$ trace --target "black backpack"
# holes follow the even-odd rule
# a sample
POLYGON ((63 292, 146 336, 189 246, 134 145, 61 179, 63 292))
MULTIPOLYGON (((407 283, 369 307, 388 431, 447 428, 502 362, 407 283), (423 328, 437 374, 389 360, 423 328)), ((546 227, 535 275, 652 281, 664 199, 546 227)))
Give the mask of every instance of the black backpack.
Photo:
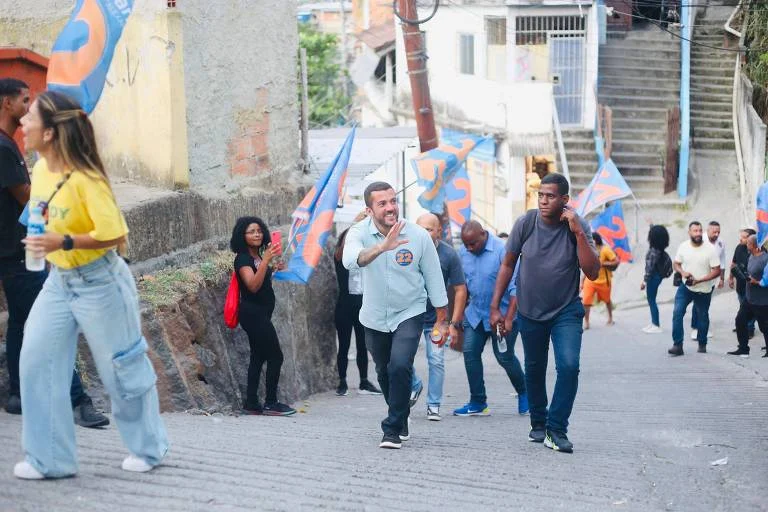
POLYGON ((668 278, 672 275, 674 271, 672 261, 670 257, 666 251, 662 251, 661 259, 657 262, 656 269, 659 274, 664 278, 668 278))

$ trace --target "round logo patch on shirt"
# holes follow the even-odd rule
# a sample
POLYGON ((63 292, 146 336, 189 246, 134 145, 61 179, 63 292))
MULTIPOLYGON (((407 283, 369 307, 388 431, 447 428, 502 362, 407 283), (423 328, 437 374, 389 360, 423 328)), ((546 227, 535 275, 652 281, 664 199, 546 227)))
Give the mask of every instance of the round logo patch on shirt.
POLYGON ((395 259, 397 263, 401 266, 407 266, 412 263, 414 258, 413 254, 410 250, 406 249, 400 249, 395 255, 395 259))

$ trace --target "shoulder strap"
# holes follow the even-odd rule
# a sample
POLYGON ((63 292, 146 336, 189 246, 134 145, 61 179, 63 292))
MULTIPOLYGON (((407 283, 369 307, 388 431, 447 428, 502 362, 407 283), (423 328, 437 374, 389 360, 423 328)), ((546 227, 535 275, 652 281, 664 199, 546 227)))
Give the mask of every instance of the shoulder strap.
POLYGON ((536 220, 538 213, 538 209, 531 209, 526 212, 523 222, 523 226, 521 244, 521 253, 522 251, 522 247, 528 239, 532 234, 535 227, 536 220))

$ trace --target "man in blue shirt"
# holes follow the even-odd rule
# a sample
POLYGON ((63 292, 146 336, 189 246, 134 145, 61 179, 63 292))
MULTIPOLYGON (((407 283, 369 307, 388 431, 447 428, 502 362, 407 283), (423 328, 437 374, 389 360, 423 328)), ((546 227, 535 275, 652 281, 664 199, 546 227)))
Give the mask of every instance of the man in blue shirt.
MULTIPOLYGON (((518 412, 525 415, 528 411, 528 405, 525 378, 520 362, 513 352, 517 334, 516 322, 511 330, 504 335, 505 346, 499 347, 499 340, 497 331, 491 328, 490 319, 490 307, 497 275, 505 254, 505 244, 501 239, 488 233, 477 221, 468 221, 462 228, 461 235, 464 246, 460 250, 460 256, 467 281, 470 300, 465 312, 465 337, 463 347, 464 362, 470 389, 470 399, 468 403, 454 411, 455 416, 486 416, 491 413, 488 407, 483 375, 482 353, 489 335, 492 340, 492 348, 497 361, 504 369, 518 395, 518 412)), ((512 280, 500 306, 506 312, 510 307, 513 311, 517 308, 514 280, 512 280)))
MULTIPOLYGON (((418 218, 416 222, 428 232, 436 247, 440 263, 443 279, 446 286, 452 286, 454 291, 454 299, 451 322, 449 328, 449 332, 451 340, 458 340, 463 326, 462 321, 466 304, 467 292, 464 273, 459 255, 452 246, 440 239, 442 232, 439 218, 434 213, 425 213, 418 218)), ((441 421, 440 409, 445 372, 443 346, 439 346, 431 342, 431 333, 435 324, 436 317, 435 310, 431 303, 427 301, 427 310, 425 314, 423 328, 428 367, 427 419, 431 421, 441 421)), ((410 406, 414 405, 423 389, 423 383, 414 370, 412 384, 410 406)))
POLYGON ((379 383, 389 408, 388 415, 381 423, 384 434, 380 448, 401 448, 401 442, 409 439, 408 419, 413 363, 421 334, 428 296, 436 311, 436 326, 441 335, 440 346, 446 341, 448 336, 447 313, 448 300, 436 248, 428 233, 418 225, 399 219, 399 210, 394 189, 386 182, 373 182, 365 189, 364 196, 368 218, 352 226, 348 232, 341 262, 348 269, 362 268, 364 294, 359 319, 365 328, 366 344, 374 360, 379 383))

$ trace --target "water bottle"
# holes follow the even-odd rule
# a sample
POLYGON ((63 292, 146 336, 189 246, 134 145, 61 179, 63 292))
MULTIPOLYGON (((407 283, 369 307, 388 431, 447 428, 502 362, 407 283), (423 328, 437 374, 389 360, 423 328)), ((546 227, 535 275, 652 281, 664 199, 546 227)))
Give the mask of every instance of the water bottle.
POLYGON ((505 337, 501 333, 501 326, 497 324, 496 328, 497 344, 499 353, 505 353, 507 350, 507 343, 505 337))
MULTIPOLYGON (((27 226, 27 235, 30 236, 45 234, 45 220, 40 207, 35 207, 30 210, 30 214, 27 226)), ((38 257, 33 251, 26 249, 25 262, 27 270, 36 272, 45 270, 45 257, 43 256, 38 257)))

